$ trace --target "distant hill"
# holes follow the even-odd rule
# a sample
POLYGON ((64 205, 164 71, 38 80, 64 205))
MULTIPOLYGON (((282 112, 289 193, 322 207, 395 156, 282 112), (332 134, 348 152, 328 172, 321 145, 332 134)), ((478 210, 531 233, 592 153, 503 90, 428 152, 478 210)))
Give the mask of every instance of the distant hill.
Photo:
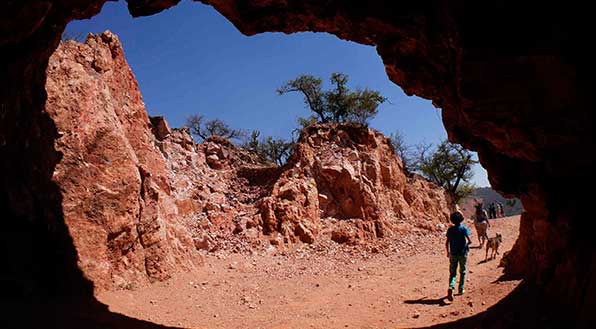
POLYGON ((503 197, 498 193, 489 187, 483 187, 481 188, 477 188, 471 196, 463 200, 459 206, 465 217, 470 218, 474 213, 474 205, 482 200, 486 207, 493 202, 497 203, 498 202, 502 203, 504 210, 505 216, 511 216, 521 214, 523 211, 523 207, 520 200, 516 198, 512 199, 507 199, 503 197), (513 205, 508 204, 507 200, 512 200, 509 202, 514 202, 513 205))

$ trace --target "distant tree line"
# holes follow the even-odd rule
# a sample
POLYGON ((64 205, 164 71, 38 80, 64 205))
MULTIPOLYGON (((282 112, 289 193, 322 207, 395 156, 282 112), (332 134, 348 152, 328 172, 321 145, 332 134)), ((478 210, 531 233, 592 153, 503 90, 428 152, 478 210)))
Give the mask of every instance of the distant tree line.
POLYGON ((248 135, 245 130, 234 129, 220 119, 214 119, 206 120, 203 115, 194 114, 188 117, 185 125, 195 137, 202 141, 214 136, 236 141, 241 142, 239 146, 257 155, 262 162, 269 162, 280 166, 284 164, 290 156, 295 143, 293 139, 289 140, 281 138, 275 138, 271 136, 265 137, 260 137, 261 134, 259 130, 254 130, 248 135))
POLYGON ((446 140, 435 146, 431 144, 420 144, 413 146, 406 145, 403 135, 399 132, 395 132, 390 135, 389 139, 396 154, 401 158, 405 172, 410 175, 416 173, 421 175, 430 181, 445 189, 453 199, 457 203, 469 196, 474 192, 475 187, 471 182, 473 175, 473 167, 477 162, 473 157, 472 153, 459 144, 451 143, 446 140))
MULTIPOLYGON (((276 90, 279 95, 296 92, 302 95, 306 108, 313 113, 309 116, 297 118, 300 128, 293 132, 300 133, 303 128, 315 123, 349 123, 366 127, 369 121, 377 114, 378 106, 387 100, 379 91, 357 88, 353 91, 347 87, 348 76, 342 73, 332 73, 330 79, 332 89, 323 90, 322 79, 303 74, 287 82, 276 90)), ((451 143, 446 140, 437 145, 427 144, 407 145, 402 134, 397 131, 389 136, 394 151, 402 160, 404 171, 409 175, 420 174, 430 181, 442 187, 450 194, 454 201, 458 202, 473 193, 475 186, 470 182, 473 176, 472 166, 477 163, 471 153, 458 144, 451 143)), ((295 145, 294 137, 287 139, 268 136, 262 138, 260 130, 254 130, 249 134, 245 131, 232 128, 224 122, 218 119, 207 120, 201 115, 190 115, 187 120, 186 125, 193 135, 203 140, 213 136, 217 136, 239 141, 241 147, 255 154, 263 161, 281 166, 289 159, 295 145)))
POLYGON ((256 154, 264 162, 271 162, 281 166, 285 164, 292 153, 295 143, 294 139, 288 140, 281 138, 275 138, 271 136, 260 138, 260 130, 253 130, 248 139, 242 146, 245 149, 256 154))
MULTIPOLYGON (((333 88, 329 90, 322 90, 322 79, 309 75, 301 75, 295 79, 287 82, 276 91, 280 95, 292 92, 298 92, 302 94, 306 107, 314 114, 305 118, 298 118, 299 128, 293 132, 299 134, 303 128, 316 123, 349 123, 366 126, 369 120, 376 115, 378 106, 387 100, 377 91, 358 88, 351 90, 347 87, 348 76, 341 73, 333 73, 330 78, 333 88)), ((245 131, 232 128, 220 119, 212 119, 208 120, 202 115, 196 114, 188 117, 185 124, 193 135, 201 140, 214 136, 240 141, 241 147, 258 155, 263 162, 270 162, 281 166, 285 163, 291 154, 295 143, 294 138, 287 139, 268 136, 262 138, 260 130, 254 130, 249 134, 245 131)))
POLYGON ((191 133, 203 140, 213 136, 223 137, 229 139, 240 139, 247 135, 244 131, 230 128, 230 126, 221 120, 217 119, 206 120, 203 115, 194 114, 196 115, 191 115, 187 118, 185 126, 189 128, 191 133))

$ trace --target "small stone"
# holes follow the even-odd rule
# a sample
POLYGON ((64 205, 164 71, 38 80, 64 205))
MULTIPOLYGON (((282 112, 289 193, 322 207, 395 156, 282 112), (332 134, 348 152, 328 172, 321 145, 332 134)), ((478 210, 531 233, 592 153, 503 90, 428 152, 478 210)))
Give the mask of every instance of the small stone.
POLYGON ((486 302, 484 301, 480 304, 485 305, 486 305, 486 302))
POLYGON ((415 318, 419 318, 420 316, 421 315, 417 312, 413 314, 412 317, 415 318))
POLYGON ((195 247, 198 250, 202 250, 209 251, 213 247, 211 242, 207 235, 200 238, 193 240, 195 247))
POLYGON ((230 263, 228 267, 230 269, 236 269, 237 267, 237 262, 232 262, 234 263, 230 263))

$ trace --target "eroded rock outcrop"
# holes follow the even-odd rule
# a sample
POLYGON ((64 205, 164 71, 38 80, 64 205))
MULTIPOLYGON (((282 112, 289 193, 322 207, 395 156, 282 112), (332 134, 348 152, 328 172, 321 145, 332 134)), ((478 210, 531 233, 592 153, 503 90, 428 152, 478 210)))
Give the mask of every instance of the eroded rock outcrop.
POLYGON ((292 156, 279 179, 274 186, 271 195, 263 200, 260 207, 265 232, 279 231, 287 240, 312 243, 320 230, 321 220, 326 218, 339 219, 340 223, 330 236, 336 242, 353 242, 359 239, 379 238, 409 231, 413 226, 433 230, 441 223, 448 223, 451 202, 444 190, 428 182, 419 176, 406 177, 401 161, 393 152, 387 138, 381 134, 370 129, 343 124, 328 124, 308 127, 303 131, 292 156))
POLYGON ((285 243, 306 242, 329 238, 341 243, 349 243, 407 233, 413 227, 431 230, 448 221, 450 202, 446 192, 417 176, 405 177, 400 159, 393 153, 387 139, 379 133, 365 128, 342 124, 313 126, 305 129, 288 164, 280 168, 261 163, 256 155, 236 147, 224 138, 212 137, 196 145, 187 129, 171 129, 162 117, 148 117, 135 79, 127 64, 118 38, 108 31, 100 35, 90 35, 85 44, 64 41, 49 61, 46 111, 59 132, 54 147, 63 155, 52 176, 61 191, 64 221, 73 239, 81 270, 100 289, 168 278, 173 272, 192 269, 200 260, 196 249, 214 250, 234 235, 256 243, 274 241, 279 234, 285 243), (320 235, 322 220, 333 219, 329 236, 320 235))
POLYGON ((197 145, 187 129, 172 129, 162 117, 148 117, 135 78, 127 64, 118 38, 109 31, 99 35, 90 35, 85 43, 64 42, 51 58, 48 68, 46 113, 56 126, 58 136, 54 147, 62 155, 53 174, 53 180, 60 189, 63 217, 78 255, 78 265, 84 274, 99 289, 108 289, 168 278, 177 271, 190 270, 201 262, 197 249, 211 250, 218 247, 215 236, 222 240, 240 230, 254 237, 260 234, 260 221, 254 204, 272 184, 278 170, 261 164, 256 156, 237 148, 225 139, 212 137, 197 145))
POLYGON ((216 250, 234 235, 238 234, 255 238, 261 235, 260 220, 255 202, 267 194, 279 173, 278 168, 262 164, 257 156, 235 146, 224 138, 211 137, 199 144, 194 142, 187 128, 173 129, 169 135, 157 144, 165 159, 172 195, 178 211, 177 215, 186 223, 186 228, 197 249, 206 250, 216 250))
POLYGON ((175 271, 189 269, 200 263, 200 257, 194 250, 192 241, 184 224, 180 219, 178 206, 172 193, 166 162, 159 149, 135 79, 127 64, 118 37, 107 32, 101 35, 90 35, 86 43, 64 42, 53 55, 48 66, 46 111, 55 124, 59 136, 55 142, 55 148, 63 155, 54 172, 53 180, 61 190, 64 221, 67 226, 78 254, 79 266, 84 273, 99 289, 168 278, 175 271))

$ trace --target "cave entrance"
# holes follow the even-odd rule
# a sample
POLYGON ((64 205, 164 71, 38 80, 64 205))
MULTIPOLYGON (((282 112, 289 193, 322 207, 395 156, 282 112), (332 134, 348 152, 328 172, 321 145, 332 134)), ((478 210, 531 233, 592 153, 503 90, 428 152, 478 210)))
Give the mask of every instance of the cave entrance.
MULTIPOLYGON (((400 287, 412 282, 389 283, 396 277, 409 278, 416 277, 419 272, 428 273, 434 270, 426 261, 425 257, 418 257, 418 263, 395 258, 396 267, 394 271, 384 272, 388 260, 380 260, 382 251, 375 247, 337 247, 338 259, 317 268, 317 247, 312 248, 305 245, 294 245, 286 251, 273 252, 273 258, 264 261, 252 254, 249 258, 240 254, 230 255, 228 259, 221 257, 214 257, 211 263, 195 272, 187 273, 153 287, 164 296, 147 299, 148 305, 156 306, 165 313, 156 312, 152 309, 134 309, 134 305, 138 305, 141 295, 133 293, 131 299, 114 307, 124 314, 141 317, 148 320, 173 325, 186 325, 185 320, 166 314, 172 314, 172 308, 186 308, 186 314, 195 313, 201 315, 191 320, 213 318, 213 324, 222 323, 226 321, 245 321, 246 310, 265 310, 271 306, 270 302, 278 299, 280 303, 288 306, 287 312, 303 308, 305 313, 297 313, 297 319, 291 321, 289 326, 300 326, 303 322, 302 318, 314 319, 321 325, 331 323, 340 327, 347 320, 351 323, 369 323, 371 319, 379 319, 379 325, 391 325, 391 323, 401 323, 398 318, 385 317, 381 314, 396 311, 389 306, 400 302, 402 315, 412 313, 412 319, 418 319, 420 315, 416 307, 439 304, 438 299, 428 298, 423 290, 416 290, 414 294, 405 294, 399 298, 394 298, 401 293, 400 287), (278 282, 278 288, 286 288, 287 292, 282 294, 261 292, 264 288, 252 282, 263 282, 280 277, 285 280, 278 282), (167 292, 186 292, 189 286, 200 293, 195 295, 189 294, 184 301, 171 299, 167 292), (374 303, 368 304, 372 299, 359 299, 365 292, 377 290, 381 294, 373 299, 377 302, 379 298, 384 301, 383 307, 374 303), (305 302, 305 294, 317 288, 324 291, 318 295, 318 302, 312 303, 305 302), (189 305, 193 303, 197 309, 201 309, 201 301, 212 299, 214 308, 208 308, 200 311, 189 309, 189 305), (367 308, 368 317, 359 315, 351 316, 351 307, 367 308), (229 313, 238 315, 238 317, 226 318, 220 309, 227 309, 229 313), (358 300, 358 302, 339 303, 337 295, 348 300, 358 300), (375 258, 376 262, 361 264, 357 260, 375 258), (338 270, 341 275, 333 274, 334 269, 340 269, 345 266, 347 270, 338 270), (236 296, 238 300, 230 301, 230 296, 236 296), (343 297, 338 290, 346 290, 343 297), (211 275, 214 280, 203 280, 211 275), (293 281, 300 283, 292 286, 293 281), (314 249, 313 253, 309 254, 310 249, 314 249), (416 265, 412 270, 412 263, 416 265)), ((168 52, 174 49, 165 42, 154 42, 158 49, 151 51, 140 47, 141 52, 137 53, 137 57, 145 57, 145 62, 138 62, 141 68, 137 69, 133 61, 129 60, 145 94, 145 100, 152 115, 176 113, 173 108, 196 101, 198 110, 215 107, 207 99, 204 104, 196 100, 185 100, 177 94, 162 103, 160 99, 152 100, 147 96, 157 94, 144 89, 161 89, 166 93, 178 92, 177 87, 167 91, 166 86, 175 86, 185 79, 183 74, 175 76, 173 80, 167 81, 171 76, 169 72, 178 70, 166 69, 164 57, 150 57, 162 51, 168 52), (153 76, 143 77, 143 65, 153 68, 161 68, 165 70, 155 72, 148 68, 146 72, 152 72, 153 76), (165 84, 151 84, 156 80, 165 80, 165 84)), ((213 112, 205 112, 209 114, 231 115, 226 120, 236 127, 245 128, 244 124, 252 119, 257 121, 282 122, 293 123, 294 120, 272 119, 273 114, 285 113, 289 111, 270 111, 260 110, 249 115, 240 111, 236 112, 227 108, 240 108, 231 102, 213 112), (253 118, 257 113, 265 113, 265 116, 253 118)), ((423 119, 425 130, 437 133, 444 139, 445 135, 439 122, 436 109, 431 109, 429 103, 420 99, 403 97, 400 90, 388 90, 387 95, 401 95, 391 105, 404 108, 421 106, 420 113, 425 107, 432 115, 423 119)), ((260 98, 252 97, 258 93, 253 89, 248 89, 246 94, 233 94, 229 92, 242 89, 226 83, 222 83, 218 88, 226 97, 215 97, 215 105, 231 99, 242 98, 244 108, 260 107, 267 102, 260 98)), ((371 122, 371 126, 387 133, 393 132, 386 128, 381 128, 386 122, 400 122, 392 117, 391 108, 381 109, 376 121, 371 122)), ((142 186, 141 195, 151 194, 150 183, 146 183, 151 176, 146 174, 145 168, 138 168, 142 186)), ((249 77, 257 77, 261 80, 269 80, 264 69, 259 72, 242 71, 239 67, 238 71, 249 77)), ((414 250, 413 245, 425 239, 425 234, 419 232, 418 237, 403 244, 405 249, 414 250)), ((116 293, 107 293, 100 298, 109 304, 124 297, 116 293)), ((126 291, 138 291, 142 294, 148 291, 125 283, 119 286, 126 291)), ((180 126, 183 113, 169 120, 173 126, 180 126)), ((282 134, 292 129, 277 126, 270 134, 282 134)), ((347 71, 354 81, 367 81, 358 79, 363 72, 347 71)), ((319 46, 337 42, 333 37, 323 36, 324 40, 319 46)), ((241 86, 256 86, 255 80, 242 80, 241 86)), ((271 91, 275 89, 279 83, 293 77, 278 77, 271 91)), ((358 67, 348 62, 339 64, 340 69, 358 67)), ((332 65, 328 64, 318 72, 330 74, 332 65)), ((413 127, 412 122, 417 120, 412 118, 401 128, 405 130, 413 127)), ((216 83, 212 81, 194 81, 198 86, 216 83)), ((240 80, 234 76, 224 77, 218 74, 217 79, 240 80)), ((298 101, 286 107, 298 109, 302 108, 298 101)), ((284 325, 284 320, 274 319, 272 325, 284 325)), ((120 231, 113 236, 114 240, 129 231, 120 231)), ((303 45, 308 50, 314 55, 313 45, 303 45)), ((223 73, 225 69, 211 67, 212 71, 223 73)), ((68 32, 76 38, 77 32, 74 28, 68 32)), ((168 40, 167 36, 160 35, 156 40, 168 40)), ((335 244, 326 251, 335 253, 335 244)), ((281 108, 287 105, 277 102, 276 107, 281 108)), ((190 72, 185 73, 194 76, 206 76, 190 72)), ((427 280, 432 277, 423 277, 420 285, 427 280)), ((318 53, 318 62, 325 57, 318 53)), ((384 72, 381 66, 377 65, 377 71, 384 72)), ((428 253, 436 255, 435 250, 429 249, 428 253)), ((110 194, 112 190, 105 188, 105 193, 110 194)), ((256 58, 267 58, 263 53, 256 58)), ((199 97, 206 99, 208 95, 203 94, 199 97)), ((336 51, 336 59, 342 50, 336 51)), ((378 86, 379 90, 390 87, 378 86)), ((356 62, 362 63, 364 56, 356 62)), ((366 69, 371 71, 372 63, 366 69)), ((279 310, 270 309, 276 314, 279 310)), ((187 9, 182 5, 179 10, 187 9)), ((216 57, 211 63, 218 62, 216 57)), ((97 19, 105 19, 100 15, 97 19)), ((135 37, 130 40, 140 40, 135 37)), ((407 112, 414 113, 416 109, 407 112)), ((250 124, 249 129, 255 127, 250 124)), ((271 128, 266 126, 260 129, 271 128)), ((169 53, 174 56, 178 54, 169 53)), ((271 66, 270 62, 265 63, 271 66)))

